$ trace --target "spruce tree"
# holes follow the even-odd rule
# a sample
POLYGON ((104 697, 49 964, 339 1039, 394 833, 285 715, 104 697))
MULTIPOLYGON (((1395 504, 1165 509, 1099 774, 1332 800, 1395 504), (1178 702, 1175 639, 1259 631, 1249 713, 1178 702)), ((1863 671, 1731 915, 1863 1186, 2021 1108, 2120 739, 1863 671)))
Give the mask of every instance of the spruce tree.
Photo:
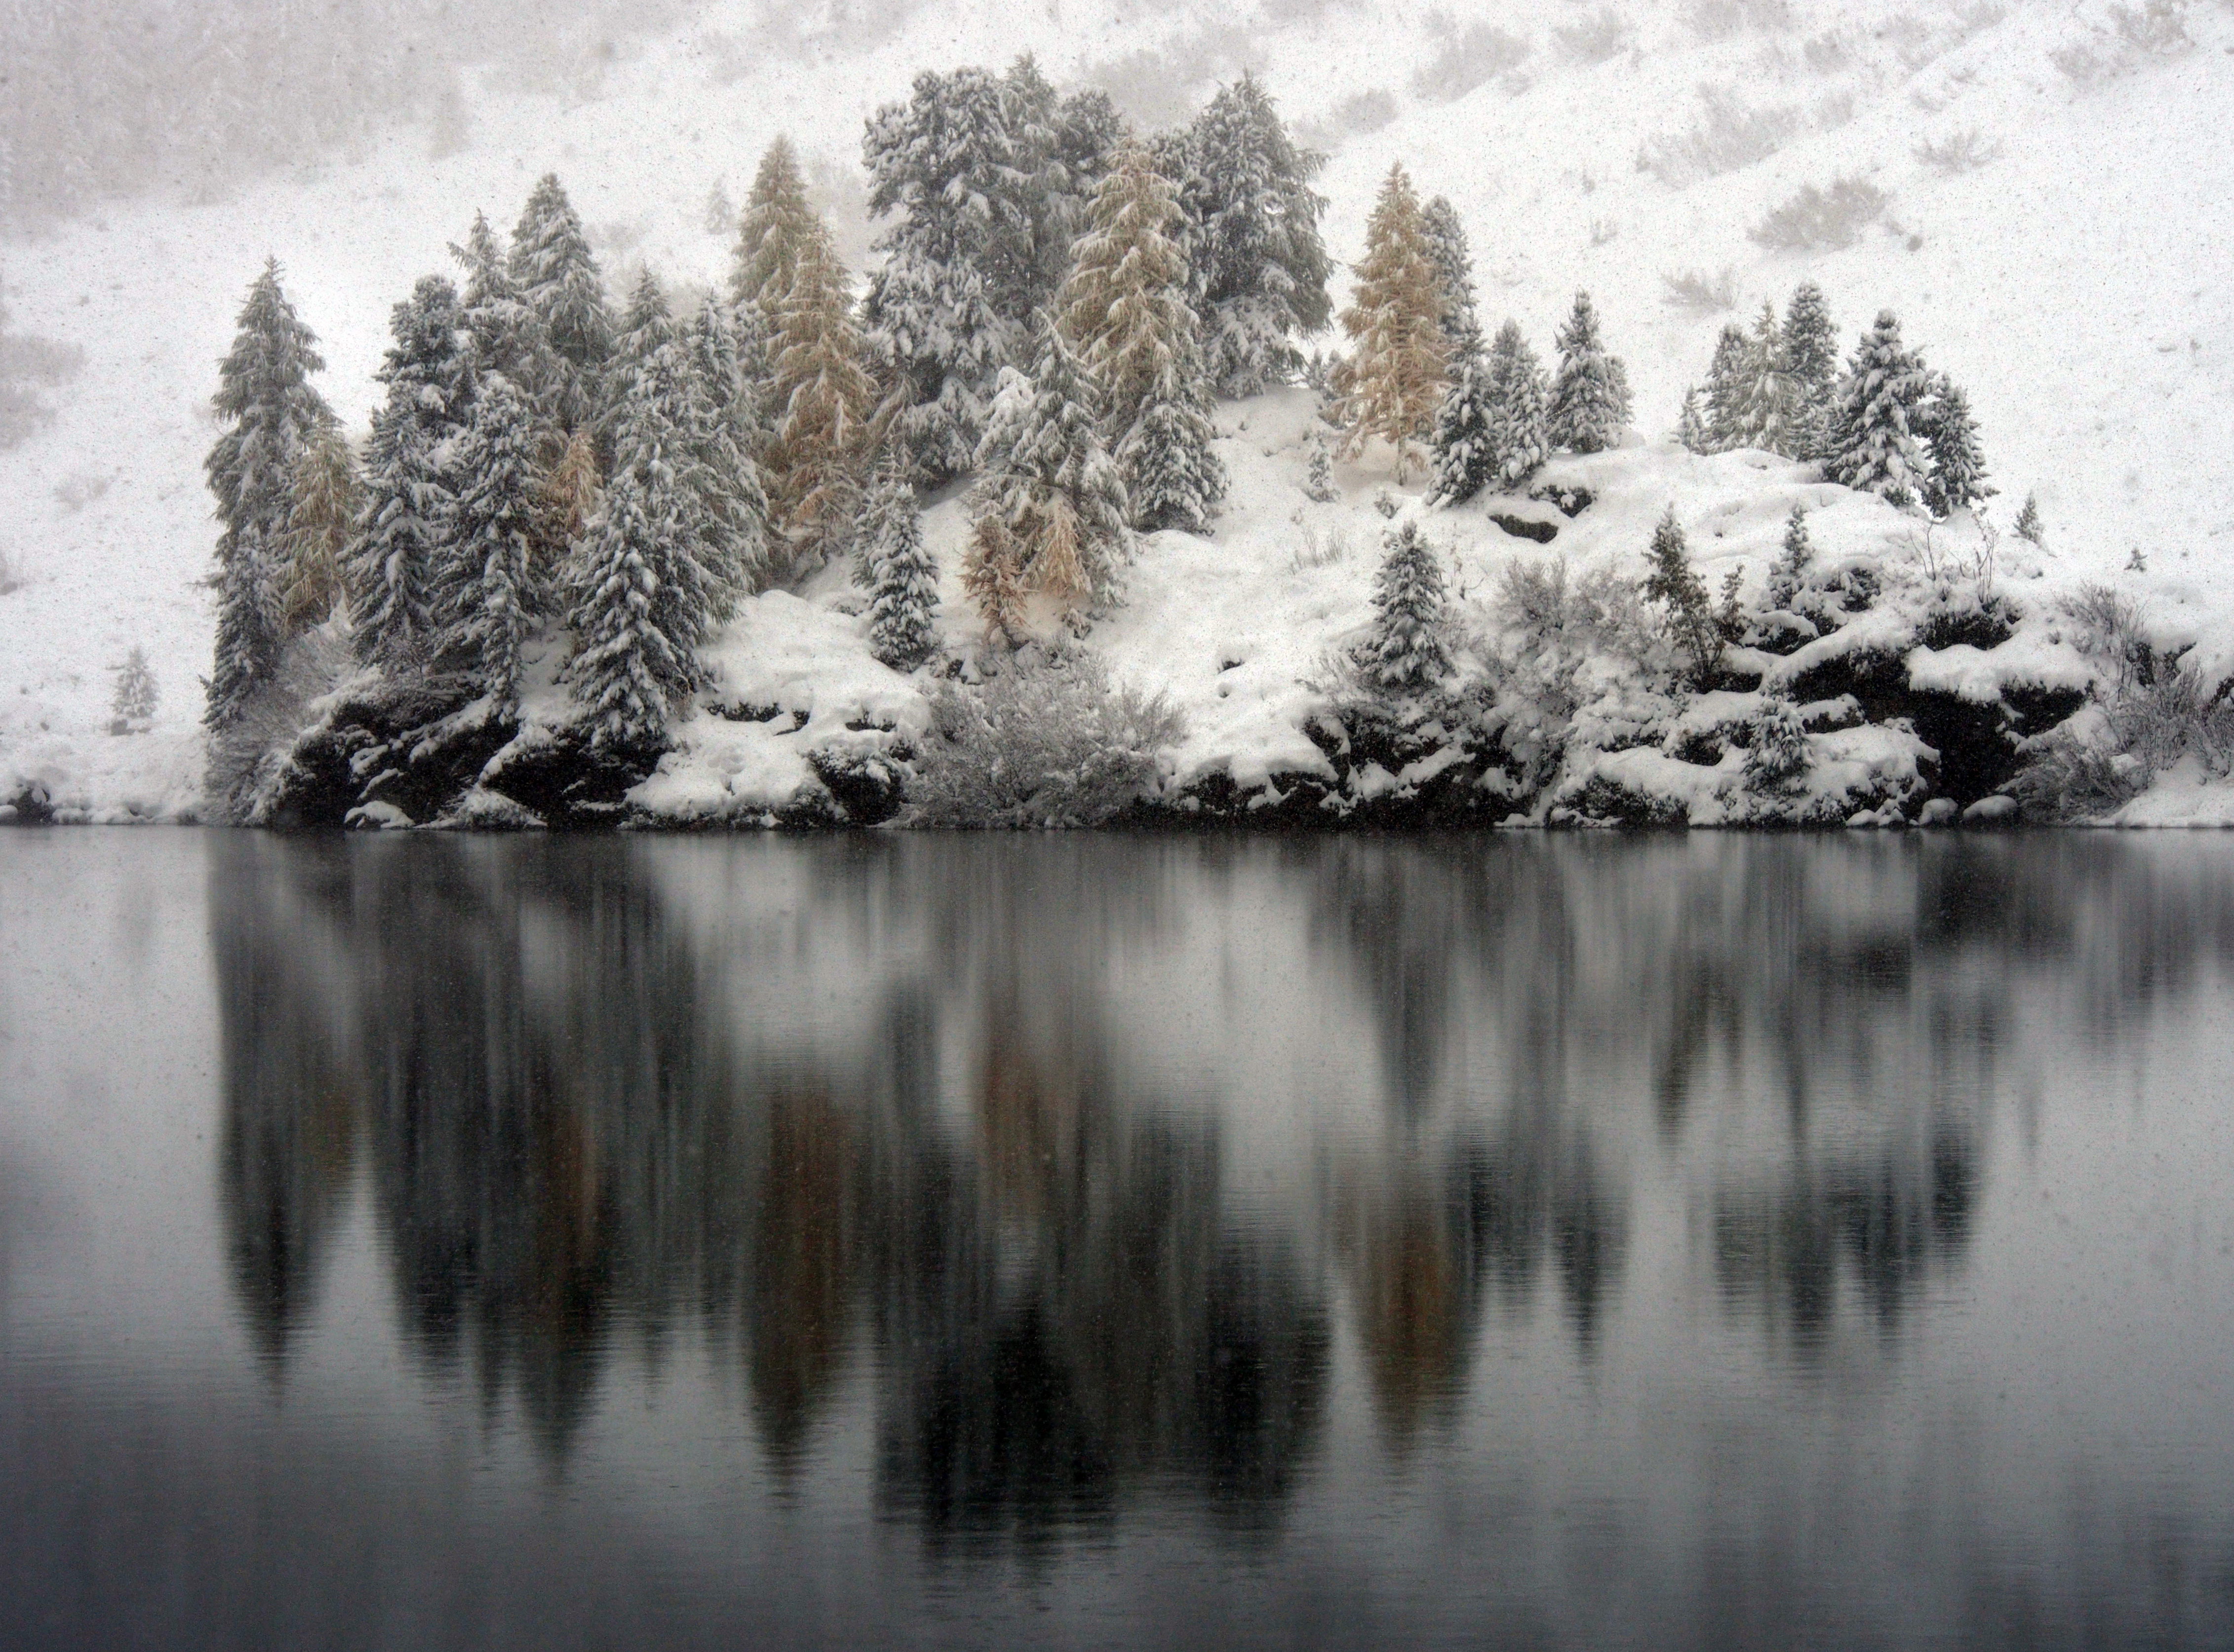
POLYGON ((1386 536, 1386 552, 1374 587, 1375 620, 1361 660, 1367 681, 1383 690, 1408 691, 1431 687, 1448 675, 1451 666, 1442 637, 1446 615, 1445 586, 1440 564, 1416 523, 1408 520, 1386 536))
POLYGON ((1740 445, 1748 345, 1745 331, 1734 323, 1726 323, 1721 330, 1707 378, 1705 422, 1708 452, 1722 453, 1740 445))
POLYGON ((721 575, 713 617, 724 624, 735 612, 735 598, 756 586, 767 576, 771 562, 769 507, 754 455, 767 445, 755 422, 756 404, 741 369, 739 345, 723 306, 709 300, 691 321, 684 353, 694 377, 689 405, 689 439, 705 482, 709 563, 721 575))
POLYGON ((1332 480, 1330 455, 1323 442, 1314 437, 1304 488, 1305 496, 1316 503, 1334 503, 1341 497, 1332 480))
POLYGON ((480 369, 501 373, 518 388, 532 395, 551 375, 535 313, 526 305, 513 277, 508 256, 484 215, 477 212, 464 245, 452 244, 449 251, 467 275, 460 299, 463 322, 471 336, 480 369))
POLYGON ((872 592, 868 626, 872 651, 878 659, 897 671, 911 671, 923 663, 936 645, 935 617, 937 607, 937 568, 925 545, 914 492, 901 465, 895 460, 880 467, 871 497, 865 526, 867 583, 872 592))
POLYGON ((1240 82, 1222 88, 1189 127, 1159 142, 1157 168, 1179 183, 1196 307, 1203 321, 1205 360, 1218 394, 1236 397, 1254 395, 1301 366, 1295 338, 1322 330, 1331 314, 1326 284, 1333 271, 1317 228, 1327 202, 1310 187, 1326 157, 1296 147, 1262 86, 1245 75, 1240 82))
POLYGON ((1745 342, 1734 415, 1734 445, 1793 457, 1799 456, 1794 437, 1800 420, 1795 384, 1785 368, 1785 352, 1773 304, 1765 301, 1751 336, 1745 342))
POLYGON ((1456 361, 1453 380, 1438 411, 1433 444, 1433 480, 1429 496, 1436 501, 1462 504, 1501 480, 1501 468, 1493 434, 1493 405, 1490 363, 1477 352, 1468 352, 1456 361))
POLYGON ((532 314, 539 339, 547 349, 548 383, 539 385, 545 414, 569 434, 594 418, 601 402, 601 375, 611 346, 612 323, 602 283, 580 222, 555 174, 546 173, 537 184, 515 228, 510 251, 510 274, 520 300, 532 314))
POLYGON ((1788 793, 1810 765, 1811 756, 1806 727, 1787 689, 1776 687, 1762 691, 1759 709, 1749 721, 1748 742, 1743 767, 1748 787, 1757 793, 1773 797, 1788 793))
POLYGON ((2028 493, 2019 513, 2014 530, 2017 537, 2037 548, 2044 545, 2044 528, 2035 494, 2028 493))
POLYGON ((1959 510, 1970 510, 1998 491, 1987 484, 1985 467, 1976 426, 1965 394, 1942 376, 1924 428, 1931 473, 1924 488, 1924 500, 1934 516, 1943 519, 1959 510))
POLYGON ((336 423, 328 422, 301 452, 291 476, 286 548, 286 569, 281 589, 282 632, 290 637, 325 622, 342 591, 342 565, 363 503, 355 453, 336 423))
POLYGON ((774 395, 778 421, 768 450, 767 487, 781 572, 819 565, 848 544, 860 494, 873 387, 862 362, 862 345, 852 322, 847 278, 826 228, 818 223, 800 251, 790 293, 779 317, 774 395))
POLYGON ((1186 268, 1183 253, 1168 232, 1179 216, 1172 186, 1152 170, 1140 150, 1121 153, 1096 193, 1087 232, 1076 243, 1075 264, 1061 293, 1060 323, 1094 386, 1103 414, 1103 437, 1118 462, 1138 528, 1178 527, 1199 532, 1225 487, 1224 467, 1213 452, 1208 388, 1196 347, 1197 322, 1186 299, 1186 268))
POLYGON ((1807 281, 1795 290, 1788 304, 1781 331, 1785 371, 1792 383, 1795 403, 1793 457, 1819 460, 1831 422, 1839 376, 1837 335, 1821 288, 1807 281))
POLYGON ((252 285, 238 318, 237 337, 223 362, 212 408, 227 428, 213 445, 204 466, 221 526, 216 551, 219 609, 213 671, 208 682, 205 722, 213 730, 228 727, 278 667, 283 643, 281 587, 293 500, 293 477, 302 454, 334 420, 307 377, 325 365, 314 349, 316 340, 281 291, 278 262, 271 259, 252 285))
POLYGON ((1694 682, 1702 689, 1708 685, 1721 660, 1723 643, 1708 588, 1691 564, 1684 535, 1671 503, 1655 531, 1648 558, 1649 572, 1643 589, 1647 599, 1660 603, 1668 610, 1669 628, 1679 645, 1692 657, 1694 682))
POLYGON ((433 652, 447 664, 473 673, 501 711, 517 709, 523 650, 539 605, 534 541, 536 431, 527 400, 501 373, 483 375, 469 422, 457 441, 453 467, 458 487, 448 541, 439 565, 434 603, 439 637, 433 652))
POLYGON ((1919 443, 1926 402, 1934 386, 1920 357, 1903 346, 1898 317, 1884 310, 1860 341, 1840 386, 1823 459, 1828 479, 1859 491, 1874 493, 1899 506, 1916 502, 1929 480, 1928 460, 1919 443))
POLYGON ((154 717, 159 701, 158 687, 143 647, 135 644, 116 672, 116 682, 112 701, 110 733, 121 735, 145 731, 154 717))
POLYGON ((1813 561, 1813 552, 1804 506, 1795 505, 1787 520, 1779 557, 1771 567, 1766 584, 1766 602, 1772 611, 1791 611, 1806 580, 1807 571, 1813 561))
POLYGON ((1460 217, 1447 198, 1438 194, 1427 203, 1421 212, 1422 230, 1431 263, 1436 272, 1441 306, 1441 327, 1447 359, 1455 361, 1480 350, 1480 330, 1469 247, 1460 217))
POLYGON ((1600 340, 1597 317, 1586 292, 1578 292, 1569 320, 1557 336, 1561 356, 1546 418, 1549 445, 1583 454, 1597 452, 1616 445, 1631 417, 1631 396, 1622 360, 1606 352, 1600 340))
POLYGON ((1440 282, 1428 252, 1419 204, 1401 165, 1391 167, 1368 222, 1365 258, 1353 268, 1357 279, 1353 303, 1341 316, 1342 328, 1355 344, 1343 414, 1346 454, 1356 454, 1372 439, 1386 441, 1395 451, 1395 480, 1403 481, 1420 441, 1427 436, 1447 383, 1440 282))
POLYGON ((1515 491, 1548 455, 1551 447, 1545 405, 1547 391, 1542 369, 1516 323, 1508 319, 1501 327, 1493 346, 1490 362, 1490 438, 1499 488, 1507 492, 1515 491))
POLYGON ((1687 387, 1682 405, 1676 433, 1676 440, 1687 450, 1695 454, 1705 454, 1715 450, 1705 420, 1702 414, 1698 389, 1695 386, 1687 387))
POLYGON ((395 306, 390 317, 393 342, 376 377, 388 386, 387 402, 375 415, 366 459, 363 510, 343 567, 357 658, 402 671, 418 667, 432 638, 431 593, 435 565, 448 536, 454 499, 448 467, 454 441, 469 414, 475 369, 455 291, 445 278, 429 276, 419 281, 410 299, 395 306))

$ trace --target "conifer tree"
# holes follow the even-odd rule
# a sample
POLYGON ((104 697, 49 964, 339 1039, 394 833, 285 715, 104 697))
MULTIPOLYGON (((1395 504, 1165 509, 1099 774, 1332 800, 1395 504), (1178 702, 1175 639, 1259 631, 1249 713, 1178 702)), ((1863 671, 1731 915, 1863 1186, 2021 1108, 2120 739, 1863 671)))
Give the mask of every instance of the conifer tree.
POLYGON ((1587 292, 1578 292, 1570 319, 1557 336, 1561 360, 1553 384, 1546 423, 1550 446, 1582 454, 1597 453, 1617 444, 1631 417, 1631 398, 1624 366, 1619 358, 1606 352, 1600 340, 1597 318, 1587 292))
POLYGON ((1295 338, 1323 330, 1332 313, 1326 284, 1333 271, 1317 228, 1327 202, 1310 187, 1326 157, 1295 147, 1263 88, 1245 74, 1240 82, 1222 88, 1189 127, 1159 142, 1157 168, 1179 183, 1196 307, 1203 323, 1205 361, 1218 394, 1238 397, 1255 395, 1301 366, 1295 338))
POLYGON ((403 670, 416 668, 432 638, 431 595, 435 561, 450 532, 452 444, 469 414, 474 371, 456 293, 447 280, 432 275, 419 281, 410 299, 395 306, 391 315, 393 342, 376 377, 388 386, 387 403, 375 414, 367 454, 363 513, 343 567, 357 658, 403 670))
POLYGON ((1660 603, 1668 610, 1669 628, 1678 643, 1691 656, 1695 682, 1701 688, 1708 686, 1721 659, 1723 643, 1708 589, 1690 562, 1686 539, 1671 504, 1656 529, 1647 560, 1649 571, 1643 589, 1647 599, 1660 603))
POLYGON ((1480 349, 1480 331, 1470 251, 1460 219, 1447 198, 1438 194, 1427 203, 1421 213, 1422 229, 1431 263, 1435 269, 1441 303, 1441 327, 1447 358, 1455 361, 1480 349))
POLYGON ((1676 433, 1676 440, 1685 449, 1695 454, 1705 454, 1715 450, 1702 410, 1696 385, 1687 388, 1679 414, 1679 420, 1676 433))
POLYGON ((1545 408, 1547 391, 1542 369, 1516 323, 1509 319, 1501 327, 1493 346, 1490 362, 1490 438, 1498 485, 1504 492, 1515 490, 1547 458, 1551 447, 1545 408))
POLYGON ((135 644, 116 672, 116 682, 112 702, 110 732, 115 735, 145 731, 154 716, 159 702, 158 686, 143 647, 135 644))
POLYGON ((1930 408, 1924 431, 1931 471, 1924 493, 1924 502, 1934 516, 1943 519, 1959 510, 1971 509, 1998 491, 1989 485, 1977 428, 1964 393, 1943 376, 1937 381, 1937 394, 1930 408))
POLYGON ((1793 435, 1799 419, 1794 383, 1785 367, 1785 350, 1773 304, 1765 301, 1751 336, 1745 341, 1734 415, 1734 444, 1790 457, 1798 456, 1793 435))
POLYGON ((476 212, 464 245, 452 244, 450 252, 467 274, 460 301, 463 323, 472 337, 478 366, 483 370, 500 373, 529 395, 550 375, 535 314, 524 301, 513 276, 508 257, 483 213, 476 212))
POLYGON ((779 134, 764 152, 739 224, 729 286, 731 302, 741 309, 748 305, 766 315, 778 315, 787 303, 800 255, 820 221, 810 204, 795 153, 787 138, 779 134))
POLYGON ((494 372, 482 376, 469 424, 457 440, 454 467, 458 488, 448 541, 439 565, 434 604, 438 628, 437 658, 474 673, 500 708, 508 712, 517 708, 524 647, 539 607, 534 539, 536 434, 529 404, 509 379, 494 372))
POLYGON ((1440 564, 1415 522, 1408 521, 1387 534, 1385 556, 1374 584, 1375 620, 1361 660, 1368 682, 1385 690, 1407 691, 1430 687, 1449 674, 1450 663, 1442 638, 1446 613, 1445 587, 1440 564))
POLYGON ((1419 204, 1401 165, 1391 167, 1368 222, 1365 258, 1353 269, 1357 278, 1353 304, 1341 317, 1342 328, 1355 344, 1344 409, 1345 454, 1356 454, 1372 439, 1384 440, 1395 448, 1396 480, 1403 481, 1420 440, 1428 434, 1447 383, 1441 284, 1428 253, 1419 204))
POLYGON ((1839 376, 1837 335, 1821 289, 1811 280, 1796 288, 1788 304, 1781 332, 1785 371, 1791 382, 1795 402, 1793 457, 1819 459, 1830 424, 1839 376))
POLYGON ((989 602, 1010 600, 1008 591, 1044 591, 1075 616, 1091 602, 1114 599, 1120 565, 1130 550, 1128 502, 1115 464, 1101 442, 1094 390, 1057 328, 1044 325, 1031 377, 1010 371, 1004 375, 978 456, 983 478, 971 494, 971 515, 977 526, 966 575, 992 629, 1014 634, 1014 620, 998 617, 989 602))
POLYGON ((615 465, 611 480, 585 534, 570 617, 578 644, 563 673, 577 702, 587 707, 593 741, 599 745, 639 744, 658 739, 672 707, 705 679, 696 650, 712 625, 721 578, 705 562, 705 490, 683 415, 691 370, 681 346, 670 343, 656 352, 648 369, 635 377, 615 425, 615 465))
POLYGON ((208 682, 205 722, 213 730, 228 727, 278 667, 283 642, 280 579, 285 557, 294 471, 304 450, 333 423, 333 415, 307 379, 325 365, 315 350, 316 336, 302 323, 280 287, 278 264, 271 259, 254 283, 238 316, 236 338, 222 365, 213 408, 228 427, 213 445, 204 466, 221 526, 216 551, 219 609, 213 672, 208 682))
POLYGON ((1196 346, 1197 319, 1186 303, 1185 254, 1167 232, 1179 217, 1172 186, 1152 170, 1140 150, 1130 148, 1120 155, 1096 193, 1088 230, 1077 241, 1074 267, 1061 292, 1060 323, 1095 389, 1103 414, 1103 432, 1127 487, 1135 527, 1200 530, 1225 487, 1224 467, 1213 452, 1208 389, 1196 346))
POLYGON ((1332 481, 1330 455, 1323 442, 1314 437, 1304 488, 1305 496, 1316 503, 1334 503, 1341 495, 1332 481))
POLYGON ((924 542, 914 492, 901 465, 894 459, 880 467, 871 497, 866 525, 867 581, 872 595, 868 625, 873 656, 897 671, 911 671, 924 662, 936 644, 935 617, 937 606, 937 570, 924 542))
POLYGON ((1707 378, 1705 427, 1708 446, 1704 451, 1720 453, 1741 445, 1741 431, 1748 344, 1745 331, 1734 323, 1726 323, 1721 330, 1707 378))
POLYGON ((613 330, 598 385, 601 406, 596 424, 601 444, 610 452, 612 427, 638 377, 648 369, 656 353, 676 339, 676 332, 665 295, 654 274, 647 268, 643 271, 613 330))
POLYGON ((550 381, 537 387, 547 415, 569 434, 593 418, 601 402, 601 375, 611 345, 612 323, 603 285, 580 222, 555 174, 545 173, 532 191, 514 231, 510 252, 510 274, 520 300, 534 316, 538 335, 549 353, 545 361, 550 381))
POLYGON ((291 636, 325 622, 342 591, 342 565, 363 503, 355 454, 337 424, 330 422, 302 450, 291 476, 284 575, 281 592, 283 635, 291 636))
POLYGON ((689 414, 691 444, 705 480, 709 562, 722 575, 713 617, 724 623, 735 613, 734 597, 754 587, 767 574, 770 564, 769 507, 754 454, 766 445, 754 426, 755 402, 745 382, 736 339, 722 305, 710 301, 702 305, 689 326, 685 353, 694 376, 689 414))
POLYGON ((1453 504, 1465 503, 1501 479, 1501 468, 1493 434, 1493 401, 1490 363, 1471 350, 1456 360, 1453 376, 1437 414, 1433 445, 1433 480, 1429 496, 1434 500, 1453 504))
POLYGON ((1766 583, 1766 600, 1770 610, 1790 611, 1804 584, 1813 554, 1804 506, 1795 505, 1787 520, 1778 559, 1772 565, 1766 583))
POLYGON ((1778 685, 1763 690, 1758 712, 1750 719, 1744 771, 1748 787, 1758 793, 1773 797, 1789 793, 1812 761, 1806 727, 1787 689, 1778 685))
POLYGON ((530 589, 548 599, 565 581, 577 546, 602 501, 603 474, 590 433, 582 430, 571 437, 537 490, 533 522, 535 577, 530 589))
POLYGON ((2014 531, 2018 538, 2036 547, 2043 546, 2044 540, 2044 528, 2035 494, 2028 493, 2016 519, 2014 531))
POLYGON ((873 387, 863 365, 860 337, 852 321, 847 278, 826 228, 819 223, 800 250, 789 295, 780 315, 774 394, 778 421, 768 450, 766 483, 782 571, 820 565, 848 544, 860 492, 873 387))
POLYGON ((1826 477, 1850 487, 1878 494, 1898 506, 1916 502, 1929 480, 1928 460, 1919 443, 1926 402, 1933 388, 1930 375, 1920 357, 1903 346, 1897 317, 1885 310, 1862 337, 1839 389, 1824 459, 1826 477))

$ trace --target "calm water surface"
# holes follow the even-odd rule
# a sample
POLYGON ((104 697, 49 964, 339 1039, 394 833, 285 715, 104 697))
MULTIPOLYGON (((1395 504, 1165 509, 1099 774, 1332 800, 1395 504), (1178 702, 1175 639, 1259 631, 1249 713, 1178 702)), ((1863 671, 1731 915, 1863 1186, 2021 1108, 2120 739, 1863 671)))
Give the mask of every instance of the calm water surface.
POLYGON ((2216 836, 1244 841, 1122 839, 379 839, 86 830, 0 833, 0 1643, 20 1646, 2202 1645, 2234 1642, 2234 845, 2216 836))

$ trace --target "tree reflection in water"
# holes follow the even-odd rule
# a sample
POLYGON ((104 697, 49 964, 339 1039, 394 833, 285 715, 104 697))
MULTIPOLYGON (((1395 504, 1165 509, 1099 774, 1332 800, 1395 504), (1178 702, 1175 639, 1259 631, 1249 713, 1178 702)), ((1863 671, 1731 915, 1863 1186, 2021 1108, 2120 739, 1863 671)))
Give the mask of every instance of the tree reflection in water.
POLYGON ((1736 839, 1199 842, 1181 839, 302 840, 218 834, 209 874, 225 1070, 220 1183, 241 1309, 266 1364, 283 1370, 351 1188, 367 1188, 406 1335, 431 1380, 467 1380, 563 1462, 619 1348, 735 1372, 768 1458, 783 1477, 805 1476, 849 1372, 873 1390, 879 1505, 942 1544, 1046 1541, 1178 1485, 1238 1533, 1276 1523, 1324 1436, 1340 1341, 1353 1341, 1384 1446, 1396 1453, 1455 1414, 1486 1342, 1557 1313, 1579 1366, 1598 1360, 1633 1287, 1643 1178, 1694 1187, 1713 1299, 1806 1362, 1846 1324, 1884 1340, 1964 1260, 2024 983, 2053 976, 2072 1036, 2110 1041, 2134 1010, 2234 962, 2234 899, 2088 845, 1736 839))

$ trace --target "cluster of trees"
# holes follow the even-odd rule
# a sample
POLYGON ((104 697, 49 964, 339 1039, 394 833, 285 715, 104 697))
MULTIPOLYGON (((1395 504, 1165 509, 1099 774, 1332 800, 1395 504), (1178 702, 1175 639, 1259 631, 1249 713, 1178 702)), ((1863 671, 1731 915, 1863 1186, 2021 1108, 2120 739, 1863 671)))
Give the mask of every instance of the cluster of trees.
POLYGON ((1843 375, 1837 366, 1837 336, 1820 289, 1810 281, 1795 289, 1780 323, 1773 303, 1766 301, 1750 331, 1731 323, 1720 335, 1702 396, 1695 386, 1686 394, 1678 426, 1679 441, 1702 454, 1747 447, 1822 463, 1827 479, 1880 495, 1898 505, 1923 504, 1938 517, 1971 507, 1991 496, 1976 424, 1964 392, 1903 343, 1898 317, 1883 311, 1861 340, 1843 375))

